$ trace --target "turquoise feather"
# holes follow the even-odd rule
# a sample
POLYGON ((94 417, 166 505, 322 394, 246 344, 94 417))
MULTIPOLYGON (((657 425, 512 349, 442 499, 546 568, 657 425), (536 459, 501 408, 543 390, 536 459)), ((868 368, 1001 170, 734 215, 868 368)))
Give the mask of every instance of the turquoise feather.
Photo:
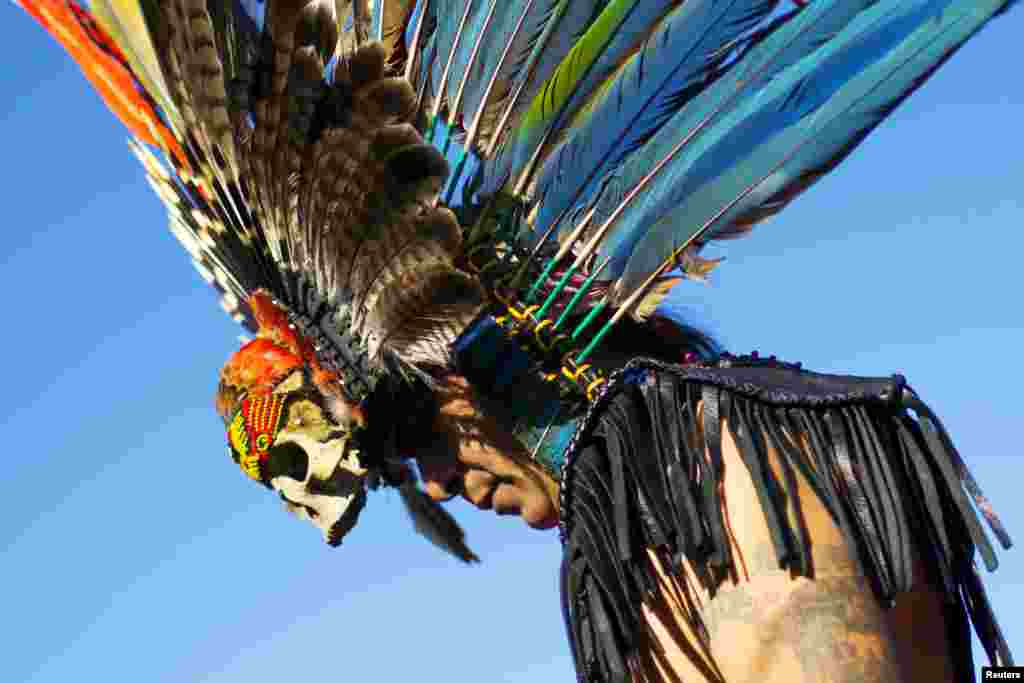
POLYGON ((464 125, 469 126, 475 117, 480 116, 484 125, 494 125, 499 117, 502 105, 506 103, 518 86, 530 78, 531 58, 543 37, 545 26, 557 17, 562 0, 524 0, 516 3, 501 4, 492 20, 488 31, 480 36, 481 46, 474 66, 465 73, 466 85, 462 108, 464 112, 464 125))
POLYGON ((371 39, 376 40, 383 40, 384 32, 384 4, 385 0, 374 0, 372 4, 371 15, 371 39))
POLYGON ((588 26, 587 30, 572 46, 553 73, 547 77, 509 139, 510 150, 503 159, 502 173, 515 177, 531 168, 538 148, 556 136, 557 132, 609 77, 619 65, 649 34, 653 27, 679 0, 611 0, 588 26))
MULTIPOLYGON (((443 73, 455 45, 459 25, 467 4, 473 2, 473 0, 431 0, 428 6, 428 13, 436 22, 436 28, 433 34, 436 52, 431 69, 431 91, 435 97, 441 96, 443 73)), ((475 0, 478 4, 483 0, 475 0)))
POLYGON ((630 292, 661 265, 681 243, 694 238, 706 239, 781 197, 789 198, 839 162, 943 61, 998 11, 1007 5, 1007 0, 933 0, 925 2, 880 2, 860 14, 848 27, 820 50, 777 77, 740 108, 730 114, 664 170, 661 181, 643 196, 643 202, 622 222, 628 233, 630 224, 645 226, 618 283, 618 292, 630 292))
MULTIPOLYGON (((707 131, 725 119, 728 114, 753 99, 762 97, 762 88, 791 66, 806 58, 831 40, 861 12, 875 4, 878 0, 818 0, 802 10, 781 17, 753 38, 730 68, 668 121, 660 130, 601 181, 596 200, 594 223, 600 225, 610 221, 614 213, 624 207, 621 218, 601 245, 601 253, 613 256, 607 271, 612 280, 623 272, 631 249, 643 235, 646 225, 629 222, 647 199, 648 190, 641 199, 624 206, 625 199, 629 192, 655 169, 677 147, 695 145, 707 131)), ((669 182, 663 174, 657 177, 662 185, 669 182)))
POLYGON ((428 0, 416 0, 413 7, 403 35, 403 39, 406 46, 410 46, 414 43, 415 28, 420 17, 427 9, 428 0))
MULTIPOLYGON (((470 379, 485 410, 509 431, 520 434, 553 475, 584 405, 545 374, 592 362, 606 371, 657 345, 635 323, 623 342, 606 337, 625 315, 652 307, 642 296, 683 247, 737 235, 773 214, 834 167, 987 21, 1013 4, 1012 0, 811 0, 775 17, 782 0, 319 0, 230 0, 218 3, 94 0, 98 23, 77 17, 110 60, 107 84, 146 117, 173 159, 165 169, 142 142, 132 143, 171 216, 172 228, 233 317, 257 330, 247 297, 262 290, 278 300, 326 370, 339 372, 331 390, 375 405, 381 376, 429 379, 454 371, 470 379), (521 231, 558 227, 560 219, 573 229, 574 239, 559 241, 557 259, 533 252, 524 264, 521 231), (513 334, 495 317, 507 301, 509 317, 525 320, 548 357, 542 356, 516 321, 513 334), (444 155, 426 145, 410 123, 419 127, 444 155), (358 45, 368 36, 386 47, 358 45)), ((408 485, 402 493, 413 505, 430 538, 467 558, 458 528, 408 485)), ((978 629, 993 662, 1010 659, 996 625, 978 629)), ((589 399, 601 382, 578 366, 589 399)), ((20 0, 45 11, 56 7, 46 0, 20 0)), ((93 51, 86 71, 104 63, 93 51)), ((690 275, 702 266, 687 252, 690 275)))
MULTIPOLYGON (((536 19, 527 26, 534 31, 524 45, 529 52, 524 61, 520 56, 516 70, 516 80, 525 83, 520 99, 528 104, 541 83, 574 44, 578 35, 592 18, 594 3, 600 0, 548 0, 531 9, 531 16, 536 19)), ((432 76, 433 92, 439 92, 444 69, 450 58, 449 81, 456 81, 481 68, 479 63, 469 64, 468 57, 474 44, 481 36, 473 31, 480 28, 492 0, 438 0, 430 9, 438 19, 436 35, 437 57, 434 62, 432 76), (468 7, 470 11, 461 38, 457 29, 468 7)), ((525 1, 503 2, 499 0, 496 12, 488 27, 512 25, 521 17, 525 1)), ((445 86, 445 100, 450 100, 458 87, 445 86)), ((524 105, 518 105, 509 120, 513 122, 524 105)), ((462 111, 464 120, 474 113, 462 111)), ((489 55, 478 53, 478 61, 489 55)))
MULTIPOLYGON (((454 99, 461 83, 466 79, 472 69, 473 73, 485 63, 481 60, 486 56, 479 52, 478 44, 494 25, 494 15, 498 9, 499 0, 474 0, 462 37, 455 47, 452 62, 450 80, 447 91, 447 99, 450 107, 455 107, 454 99), (475 55, 476 61, 471 65, 471 60, 475 55)), ((463 108, 459 107, 460 113, 463 108)))
POLYGON ((590 113, 574 125, 567 138, 548 158, 539 176, 535 193, 542 200, 537 223, 540 232, 580 198, 591 195, 605 173, 655 132, 693 96, 688 91, 700 85, 721 63, 729 45, 762 22, 778 4, 778 0, 696 0, 686 3, 671 12, 617 74, 609 87, 603 89, 590 106, 590 113))
MULTIPOLYGON (((561 0, 552 12, 522 69, 525 78, 518 83, 516 97, 505 104, 508 114, 506 128, 514 129, 540 91, 591 24, 608 0, 561 0)), ((501 188, 509 178, 512 165, 513 149, 512 144, 504 144, 493 157, 485 170, 481 190, 484 195, 492 194, 501 188)))

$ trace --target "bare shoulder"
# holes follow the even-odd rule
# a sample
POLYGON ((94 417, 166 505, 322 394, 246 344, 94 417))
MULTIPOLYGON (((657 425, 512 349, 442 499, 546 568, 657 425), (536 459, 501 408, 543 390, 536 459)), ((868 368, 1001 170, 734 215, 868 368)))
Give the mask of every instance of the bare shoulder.
MULTIPOLYGON (((813 578, 792 575, 779 567, 766 522, 752 482, 728 430, 723 428, 723 457, 725 468, 721 493, 737 568, 736 577, 721 584, 712 596, 705 590, 687 565, 679 575, 670 571, 651 553, 661 590, 656 597, 643 607, 651 645, 645 650, 643 677, 650 681, 701 681, 729 683, 811 683, 865 683, 916 680, 922 666, 906 653, 910 634, 901 632, 899 614, 880 605, 834 520, 805 480, 798 481, 798 500, 792 500, 789 513, 802 519, 811 540, 813 578)), ((926 590, 916 600, 934 608, 935 623, 927 625, 932 657, 929 680, 951 680, 943 650, 944 632, 940 609, 926 590)))
POLYGON ((646 659, 648 681, 700 681, 734 683, 777 682, 873 683, 902 681, 895 643, 885 618, 870 591, 859 577, 830 576, 811 580, 801 577, 763 575, 722 587, 713 599, 692 594, 692 581, 687 588, 663 575, 662 593, 644 609, 652 640, 646 659), (686 605, 677 599, 688 592, 693 603, 686 605), (694 626, 693 616, 698 616, 702 626, 694 626))

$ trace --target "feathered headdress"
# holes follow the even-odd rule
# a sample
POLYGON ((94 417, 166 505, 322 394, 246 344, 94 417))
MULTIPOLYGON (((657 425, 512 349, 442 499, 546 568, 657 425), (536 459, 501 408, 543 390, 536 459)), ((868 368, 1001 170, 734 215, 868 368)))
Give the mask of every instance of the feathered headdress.
MULTIPOLYGON (((337 422, 347 420, 383 395, 394 397, 410 386, 429 389, 432 374, 466 365, 492 373, 519 373, 549 387, 558 406, 583 406, 605 382, 599 356, 612 328, 648 318, 672 286, 685 279, 703 280, 716 263, 699 255, 708 242, 740 236, 781 209, 846 157, 906 97, 1011 0, 643 0, 93 0, 89 12, 70 0, 21 0, 21 5, 62 42, 133 136, 131 145, 170 214, 171 226, 206 280, 219 291, 226 311, 259 337, 238 352, 222 373, 217 409, 230 425, 245 400, 273 393, 301 369, 337 422), (487 366, 496 345, 511 341, 525 356, 516 368, 487 366)), ((374 432, 372 410, 362 454, 388 451, 378 462, 400 458, 391 432, 374 432)))

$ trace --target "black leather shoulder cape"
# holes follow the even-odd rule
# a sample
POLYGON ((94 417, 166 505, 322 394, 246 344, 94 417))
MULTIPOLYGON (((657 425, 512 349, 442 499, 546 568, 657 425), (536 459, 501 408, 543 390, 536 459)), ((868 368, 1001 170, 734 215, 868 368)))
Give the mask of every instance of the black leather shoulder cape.
MULTIPOLYGON (((807 534, 786 515, 786 499, 795 493, 794 467, 803 473, 841 529, 882 604, 888 606, 912 584, 911 538, 946 598, 950 640, 959 680, 975 680, 970 634, 971 622, 994 665, 1013 662, 973 561, 976 549, 990 572, 998 563, 971 500, 1005 549, 1012 545, 939 420, 900 377, 871 378, 817 374, 771 359, 724 356, 713 365, 682 366, 638 358, 613 375, 580 424, 567 452, 561 485, 563 560, 561 580, 563 609, 580 681, 630 681, 636 666, 642 597, 656 586, 645 551, 655 549, 675 567, 685 559, 710 593, 735 569, 719 498, 723 415, 754 483, 781 567, 812 578, 807 534), (780 479, 768 465, 768 449, 775 449, 788 472, 780 479)), ((695 634, 704 632, 702 623, 693 623, 695 634)))

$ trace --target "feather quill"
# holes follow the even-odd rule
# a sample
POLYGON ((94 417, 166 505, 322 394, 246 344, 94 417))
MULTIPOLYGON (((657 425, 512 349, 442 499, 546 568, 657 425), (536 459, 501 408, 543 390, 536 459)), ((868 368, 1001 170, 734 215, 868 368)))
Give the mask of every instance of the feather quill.
POLYGON ((549 21, 559 5, 559 0, 524 0, 521 10, 501 12, 493 21, 491 29, 480 36, 480 48, 476 62, 466 73, 464 84, 463 110, 470 116, 471 123, 467 128, 467 145, 479 153, 492 137, 497 123, 499 105, 509 97, 516 83, 528 79, 528 58, 542 35, 544 25, 549 21))
MULTIPOLYGON (((448 103, 448 99, 453 93, 454 89, 449 86, 449 81, 459 77, 459 72, 452 69, 460 50, 472 41, 472 25, 469 20, 479 18, 479 12, 473 12, 486 4, 486 0, 465 0, 454 25, 449 17, 445 15, 443 20, 439 18, 438 29, 438 42, 439 58, 435 61, 433 83, 435 99, 428 114, 428 122, 433 123, 442 107, 448 103)), ((450 13, 453 9, 451 0, 442 1, 438 11, 446 10, 450 13)))
POLYGON ((461 103, 470 71, 483 67, 481 48, 485 37, 490 31, 501 0, 476 0, 472 5, 472 12, 468 18, 464 37, 455 47, 452 57, 452 84, 449 89, 447 125, 452 126, 463 113, 461 103))

